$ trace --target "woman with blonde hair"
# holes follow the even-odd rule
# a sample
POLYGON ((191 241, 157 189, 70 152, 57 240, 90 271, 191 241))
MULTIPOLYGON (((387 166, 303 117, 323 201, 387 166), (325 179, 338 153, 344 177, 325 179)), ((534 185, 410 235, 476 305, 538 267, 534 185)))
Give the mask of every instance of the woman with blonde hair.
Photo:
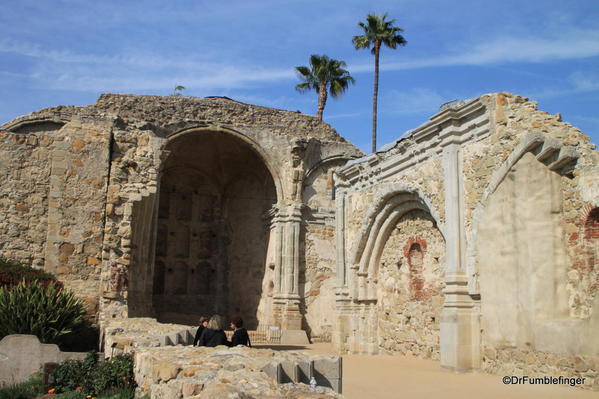
POLYGON ((224 331, 224 318, 219 315, 213 315, 210 319, 206 327, 201 334, 199 341, 199 346, 215 347, 221 345, 227 346, 228 342, 226 335, 224 331))

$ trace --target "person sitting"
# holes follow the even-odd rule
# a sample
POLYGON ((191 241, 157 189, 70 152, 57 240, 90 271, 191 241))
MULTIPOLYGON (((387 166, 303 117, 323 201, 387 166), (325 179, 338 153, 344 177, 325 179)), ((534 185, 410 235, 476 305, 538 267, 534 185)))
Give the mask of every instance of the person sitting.
POLYGON ((228 346, 235 347, 233 346, 243 345, 251 348, 251 344, 248 332, 243 326, 243 321, 241 317, 237 316, 232 319, 230 326, 234 331, 231 342, 228 346))
POLYGON ((201 335, 203 331, 207 326, 209 321, 209 318, 205 316, 201 316, 199 319, 199 326, 195 335, 194 341, 193 342, 193 346, 198 346, 201 335))
POLYGON ((228 346, 228 341, 225 333, 223 330, 224 326, 223 317, 219 315, 215 315, 210 318, 206 328, 203 331, 199 339, 199 346, 215 347, 221 345, 228 346))

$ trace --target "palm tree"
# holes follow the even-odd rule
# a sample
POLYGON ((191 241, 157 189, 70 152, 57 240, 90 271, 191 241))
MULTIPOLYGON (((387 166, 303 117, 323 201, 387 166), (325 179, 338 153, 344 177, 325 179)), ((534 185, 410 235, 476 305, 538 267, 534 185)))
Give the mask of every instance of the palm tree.
POLYGON ((331 59, 324 55, 311 55, 310 60, 310 67, 304 66, 299 66, 295 68, 300 79, 305 81, 295 86, 298 91, 306 91, 315 90, 318 94, 318 101, 317 116, 322 120, 323 114, 327 99, 327 92, 334 98, 338 98, 349 86, 355 82, 354 78, 350 76, 348 71, 344 69, 346 67, 346 63, 342 61, 331 59))
POLYGON ((181 85, 176 85, 173 92, 172 96, 179 97, 183 96, 182 95, 182 91, 187 89, 185 87, 181 85))
POLYGON ((373 102, 372 151, 376 153, 377 108, 379 69, 379 59, 381 46, 384 45, 392 49, 396 49, 398 45, 404 46, 408 43, 400 33, 403 29, 393 26, 395 20, 386 20, 388 15, 386 12, 383 16, 368 14, 366 18, 366 23, 360 22, 358 25, 364 30, 364 35, 354 36, 352 40, 356 50, 361 49, 368 49, 372 46, 371 52, 375 57, 374 87, 373 102))

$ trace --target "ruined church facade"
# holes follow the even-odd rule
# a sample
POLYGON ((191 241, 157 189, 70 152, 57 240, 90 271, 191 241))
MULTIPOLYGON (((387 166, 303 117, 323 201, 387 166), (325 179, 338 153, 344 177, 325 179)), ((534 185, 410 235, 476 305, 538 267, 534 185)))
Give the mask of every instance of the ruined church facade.
POLYGON ((445 105, 429 121, 367 157, 316 117, 239 103, 225 98, 185 98, 103 94, 94 106, 50 108, 24 116, 0 127, 0 255, 53 272, 82 298, 101 323, 128 317, 153 317, 163 322, 194 324, 201 314, 242 314, 251 328, 276 326, 287 331, 305 330, 312 339, 330 340, 343 353, 408 353, 440 360, 443 366, 460 371, 481 369, 502 375, 517 372, 585 376, 592 387, 599 367, 599 309, 597 264, 599 257, 599 155, 586 136, 556 115, 546 114, 525 98, 503 93, 445 105))

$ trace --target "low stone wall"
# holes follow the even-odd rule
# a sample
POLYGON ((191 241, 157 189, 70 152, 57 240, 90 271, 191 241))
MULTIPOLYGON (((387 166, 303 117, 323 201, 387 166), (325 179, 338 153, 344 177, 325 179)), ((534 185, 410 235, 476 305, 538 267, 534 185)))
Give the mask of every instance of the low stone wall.
POLYGON ((185 325, 159 323, 152 318, 133 318, 113 321, 103 329, 104 352, 106 357, 127 353, 133 354, 135 361, 135 378, 139 388, 139 396, 150 394, 151 399, 192 398, 211 398, 237 397, 246 399, 257 398, 338 398, 342 388, 342 358, 338 356, 311 356, 293 351, 220 346, 216 348, 191 347, 196 329, 185 325), (312 391, 308 384, 313 376, 318 386, 312 391))
POLYGON ((150 347, 171 346, 180 344, 187 345, 191 345, 195 336, 196 328, 184 325, 161 323, 152 318, 129 318, 111 321, 103 330, 103 350, 107 358, 123 353, 133 353, 135 348, 150 347))
MULTIPOLYGON (((134 347, 150 347, 184 345, 192 345, 198 327, 177 324, 159 323, 156 319, 150 318, 129 318, 111 321, 105 329, 103 338, 105 357, 111 357, 126 352, 132 352, 134 347)), ((277 330, 263 330, 248 330, 251 344, 303 344, 308 342, 297 342, 297 337, 290 336, 293 332, 277 330)), ((227 338, 230 340, 233 333, 232 331, 226 331, 227 338)))
POLYGON ((26 335, 17 334, 5 336, 0 342, 0 386, 10 385, 26 381, 33 373, 42 371, 44 364, 51 363, 59 364, 68 359, 84 359, 87 353, 73 352, 63 352, 54 344, 41 344, 37 336, 31 335, 26 335))
POLYGON ((516 348, 500 348, 484 347, 482 369, 486 372, 502 376, 509 375, 536 377, 542 378, 546 376, 576 378, 584 379, 583 383, 577 386, 583 388, 599 391, 599 358, 592 356, 577 356, 565 354, 561 355, 531 350, 520 350, 516 348))
POLYGON ((135 350, 135 378, 139 388, 139 394, 150 394, 151 399, 182 398, 223 398, 227 397, 260 398, 337 398, 342 397, 323 385, 332 385, 328 378, 340 389, 341 381, 341 370, 339 356, 323 356, 309 357, 301 353, 241 347, 229 348, 220 346, 216 348, 176 346, 178 347, 140 348, 135 350), (320 386, 313 390, 307 384, 313 369, 315 379, 320 386), (336 379, 324 374, 335 374, 336 379))

